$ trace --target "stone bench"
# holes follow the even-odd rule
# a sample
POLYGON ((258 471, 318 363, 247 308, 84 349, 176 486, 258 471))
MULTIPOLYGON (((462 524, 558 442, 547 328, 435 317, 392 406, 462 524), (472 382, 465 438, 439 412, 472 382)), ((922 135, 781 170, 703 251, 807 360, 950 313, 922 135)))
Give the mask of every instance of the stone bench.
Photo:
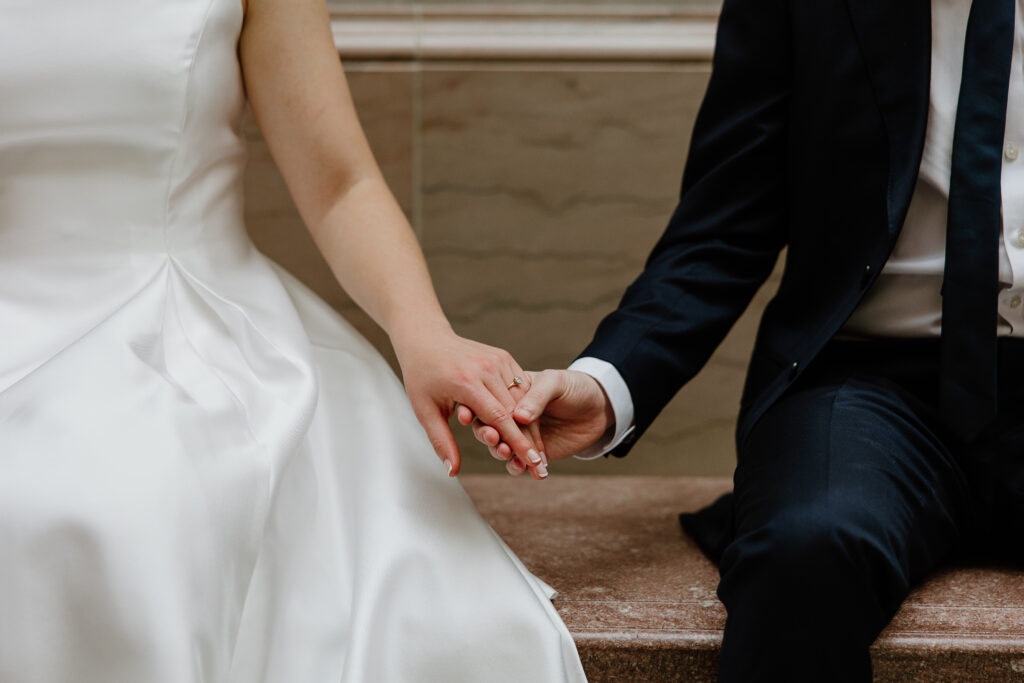
MULTIPOLYGON (((555 476, 543 483, 493 475, 462 476, 463 484, 487 520, 533 572, 560 591, 555 604, 572 633, 591 682, 714 681, 716 660, 725 619, 724 609, 716 597, 717 571, 680 528, 677 513, 698 509, 730 488, 729 480, 704 478, 555 476)), ((998 568, 954 568, 943 571, 915 590, 872 649, 877 681, 958 681, 973 682, 1024 681, 1024 572, 998 568)))

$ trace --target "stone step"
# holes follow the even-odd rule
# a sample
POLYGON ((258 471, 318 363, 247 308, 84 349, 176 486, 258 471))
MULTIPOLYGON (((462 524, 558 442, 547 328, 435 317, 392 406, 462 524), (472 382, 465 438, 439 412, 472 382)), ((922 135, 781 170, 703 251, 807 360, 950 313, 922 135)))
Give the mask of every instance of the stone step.
MULTIPOLYGON (((719 478, 556 476, 544 482, 493 475, 462 476, 462 482, 484 516, 530 569, 560 592, 555 604, 575 639, 591 683, 612 682, 713 681, 726 613, 715 595, 717 571, 679 527, 678 513, 698 509, 729 489, 731 481, 719 478)), ((943 570, 915 590, 872 648, 876 682, 935 681, 979 682, 1024 681, 1024 572, 1005 568, 966 567, 943 570)))

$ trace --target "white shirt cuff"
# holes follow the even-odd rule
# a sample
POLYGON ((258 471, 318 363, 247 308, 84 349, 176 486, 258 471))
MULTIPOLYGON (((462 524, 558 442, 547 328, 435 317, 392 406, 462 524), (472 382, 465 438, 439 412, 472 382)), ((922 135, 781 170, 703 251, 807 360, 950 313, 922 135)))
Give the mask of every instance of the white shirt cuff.
POLYGON ((600 384, 611 404, 615 419, 615 429, 575 457, 582 460, 591 460, 607 454, 619 445, 634 429, 634 407, 629 388, 614 365, 594 357, 581 357, 571 364, 567 370, 583 372, 591 376, 600 384))

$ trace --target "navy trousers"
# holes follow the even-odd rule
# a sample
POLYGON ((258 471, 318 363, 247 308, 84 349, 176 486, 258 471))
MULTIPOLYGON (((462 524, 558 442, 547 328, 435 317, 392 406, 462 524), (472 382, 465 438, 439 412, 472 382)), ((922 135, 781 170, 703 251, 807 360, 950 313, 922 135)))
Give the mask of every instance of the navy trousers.
POLYGON ((683 524, 720 566, 719 594, 728 614, 719 668, 723 683, 761 681, 871 681, 869 647, 915 584, 941 564, 956 557, 1015 562, 1024 558, 1024 342, 1000 339, 1000 417, 990 429, 971 443, 962 443, 945 430, 938 413, 939 340, 894 340, 874 342, 833 342, 799 381, 763 416, 739 448, 734 493, 701 513, 683 516, 683 524))

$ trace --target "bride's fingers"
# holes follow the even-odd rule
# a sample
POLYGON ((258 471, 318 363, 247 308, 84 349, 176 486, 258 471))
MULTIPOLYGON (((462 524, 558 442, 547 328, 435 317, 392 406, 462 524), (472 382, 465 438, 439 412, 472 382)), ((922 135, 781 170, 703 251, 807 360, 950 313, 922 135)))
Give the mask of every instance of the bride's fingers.
POLYGON ((468 426, 472 424, 476 417, 470 409, 460 403, 456 409, 456 415, 459 422, 464 426, 468 426))
POLYGON ((505 412, 501 415, 489 401, 480 396, 481 405, 489 405, 497 417, 487 418, 486 414, 474 413, 470 407, 460 404, 455 408, 459 422, 465 425, 471 425, 475 438, 486 446, 492 457, 506 462, 506 467, 510 474, 517 475, 530 471, 534 478, 543 479, 548 476, 546 459, 541 454, 541 440, 539 430, 536 426, 520 428, 512 417, 518 400, 528 392, 532 383, 530 375, 509 357, 507 367, 511 381, 507 383, 503 377, 485 379, 484 387, 505 412), (514 425, 513 437, 523 439, 520 445, 507 438, 504 431, 509 431, 509 424, 514 425), (533 430, 529 438, 523 433, 528 430, 533 430), (507 415, 508 421, 503 424, 503 415, 507 415))
POLYGON ((520 476, 526 472, 527 470, 522 464, 518 457, 514 457, 506 462, 506 470, 513 476, 520 476))
MULTIPOLYGON (((548 475, 547 467, 548 463, 544 453, 544 446, 539 424, 536 420, 522 426, 522 430, 533 443, 541 458, 541 462, 528 470, 536 480, 544 480, 548 475)), ((520 401, 529 394, 533 383, 533 374, 524 370, 513 361, 511 371, 515 379, 508 389, 516 403, 512 408, 514 414, 520 401)), ((503 446, 507 451, 507 444, 497 444, 499 453, 503 446)))
POLYGON ((498 431, 491 427, 482 423, 469 409, 460 404, 457 409, 459 422, 464 425, 470 426, 475 438, 486 447, 492 457, 506 463, 513 455, 510 447, 502 442, 498 431))
POLYGON ((489 440, 480 439, 487 448, 487 452, 491 457, 504 462, 514 456, 508 444, 502 441, 502 437, 493 429, 487 428, 493 436, 488 437, 489 440))
POLYGON ((496 446, 500 441, 500 434, 493 428, 484 424, 477 419, 473 421, 472 431, 476 439, 485 445, 490 446, 496 446))
POLYGON ((470 405, 471 409, 475 408, 477 416, 481 421, 495 429, 502 440, 510 446, 512 450, 528 467, 538 469, 541 477, 546 477, 546 468, 541 457, 531 441, 523 433, 519 426, 511 416, 515 406, 505 406, 498 398, 503 391, 507 400, 511 399, 506 386, 497 387, 485 380, 484 387, 485 391, 481 391, 470 405))
MULTIPOLYGON (((474 436, 478 441, 486 447, 491 456, 499 460, 506 461, 513 457, 512 449, 507 444, 501 441, 501 437, 497 430, 489 426, 484 424, 478 419, 474 418, 471 424, 471 429, 474 436)), ((543 456, 543 448, 538 429, 536 436, 531 437, 534 442, 538 446, 537 450, 543 456)))
POLYGON ((488 448, 487 449, 491 456, 504 462, 513 457, 511 450, 508 445, 502 442, 500 436, 497 431, 490 427, 481 423, 478 419, 474 419, 472 426, 472 430, 476 439, 488 448))
POLYGON ((509 358, 509 371, 511 380, 505 389, 510 393, 513 403, 511 407, 514 409, 516 403, 523 395, 529 391, 531 384, 530 373, 524 370, 511 358, 509 358))
POLYGON ((514 454, 509 446, 503 442, 500 443, 492 449, 492 453, 497 460, 507 461, 513 458, 514 454))
POLYGON ((432 446, 437 454, 444 463, 449 475, 453 477, 457 475, 460 469, 461 460, 459 451, 453 435, 447 421, 441 413, 440 409, 432 402, 418 408, 414 405, 414 412, 426 432, 432 446))
POLYGON ((537 480, 541 480, 546 479, 549 473, 547 469, 548 464, 543 451, 543 444, 541 438, 538 424, 536 422, 522 426, 523 431, 534 444, 537 451, 540 455, 542 462, 536 466, 529 469, 529 473, 537 480))
MULTIPOLYGON (((514 455, 509 445, 503 442, 497 430, 483 423, 478 419, 474 419, 471 426, 474 437, 485 446, 492 457, 502 461, 509 461, 514 455)), ((543 438, 537 421, 521 426, 521 429, 532 442, 540 455, 544 464, 549 464, 545 456, 543 438)), ((546 478, 535 471, 531 471, 535 478, 540 479, 546 478)), ((522 462, 519 460, 519 466, 513 466, 513 469, 522 469, 522 462)))

